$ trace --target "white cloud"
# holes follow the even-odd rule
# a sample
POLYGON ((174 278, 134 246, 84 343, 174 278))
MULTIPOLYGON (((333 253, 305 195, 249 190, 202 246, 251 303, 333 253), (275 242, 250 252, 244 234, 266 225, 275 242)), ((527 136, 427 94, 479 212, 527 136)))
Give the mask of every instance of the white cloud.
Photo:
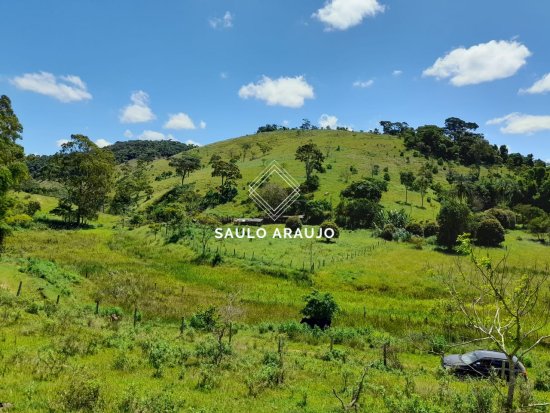
POLYGON ((233 18, 234 16, 228 11, 227 10, 222 18, 216 17, 209 20, 209 22, 210 26, 214 29, 228 29, 233 27, 233 18))
POLYGON ((205 129, 207 126, 206 122, 202 120, 201 120, 199 125, 200 129, 205 129))
POLYGON ((450 78, 450 82, 455 86, 462 86, 482 83, 513 76, 520 68, 526 64, 526 60, 531 54, 527 47, 516 41, 497 41, 493 40, 486 43, 478 44, 467 49, 462 47, 453 50, 443 57, 437 59, 434 64, 423 72, 423 76, 432 76, 438 79, 445 79, 450 78))
POLYGON ((124 137, 130 139, 134 136, 132 132, 130 131, 132 130, 126 129, 123 134, 124 137))
POLYGON ((60 139, 56 141, 56 145, 57 147, 61 147, 64 144, 69 143, 69 140, 67 139, 60 139))
POLYGON ((179 113, 170 115, 168 121, 164 125, 164 129, 171 129, 180 130, 185 129, 190 130, 197 129, 192 119, 185 113, 181 112, 179 113))
POLYGON ((502 117, 493 119, 492 119, 487 122, 488 125, 503 125, 500 129, 501 132, 505 134, 532 134, 539 131, 550 130, 550 115, 532 115, 517 113, 512 113, 502 117))
POLYGON ((140 90, 132 93, 130 99, 132 103, 123 108, 119 118, 122 123, 141 123, 150 121, 155 119, 156 117, 149 106, 149 95, 145 92, 140 90))
POLYGON ((197 142, 190 139, 189 139, 185 141, 186 144, 191 145, 202 146, 202 144, 197 142))
POLYGON ((338 125, 338 118, 335 116, 326 114, 322 114, 318 122, 321 128, 325 128, 330 127, 330 129, 335 129, 338 125))
POLYGON ((359 88, 368 88, 374 84, 374 80, 372 79, 370 79, 366 81, 355 81, 353 84, 354 87, 359 88))
POLYGON ((9 80, 9 81, 19 89, 37 93, 52 97, 62 102, 66 103, 93 99, 92 95, 88 92, 86 84, 77 76, 72 75, 62 76, 55 76, 54 74, 46 72, 39 72, 37 73, 27 73, 9 80))
POLYGON ((372 17, 379 13, 381 13, 385 10, 385 6, 381 5, 377 0, 331 0, 325 4, 326 5, 311 16, 326 24, 328 30, 336 29, 339 30, 345 30, 356 25, 360 24, 365 17, 372 17))
POLYGON ((550 91, 550 73, 548 73, 538 80, 530 87, 526 89, 520 89, 519 93, 524 94, 538 94, 545 93, 550 91))
POLYGON ((151 130, 144 130, 141 135, 138 136, 138 139, 143 140, 150 140, 154 141, 165 140, 175 140, 175 138, 170 134, 165 135, 163 133, 151 130))
POLYGON ((394 70, 392 73, 392 75, 397 77, 398 76, 402 75, 403 73, 403 71, 401 70, 394 70))
POLYGON ((95 143, 98 147, 103 148, 103 147, 111 145, 112 143, 104 139, 99 139, 95 141, 95 143))
POLYGON ((272 79, 264 75, 259 82, 246 85, 241 87, 238 93, 242 99, 254 98, 265 101, 268 105, 273 106, 277 105, 292 108, 298 108, 303 106, 305 99, 314 99, 314 90, 312 86, 307 83, 303 76, 291 77, 281 77, 277 79, 272 79))
POLYGON ((228 78, 228 74, 225 72, 221 72, 220 74, 220 78, 225 80, 226 79, 228 78))

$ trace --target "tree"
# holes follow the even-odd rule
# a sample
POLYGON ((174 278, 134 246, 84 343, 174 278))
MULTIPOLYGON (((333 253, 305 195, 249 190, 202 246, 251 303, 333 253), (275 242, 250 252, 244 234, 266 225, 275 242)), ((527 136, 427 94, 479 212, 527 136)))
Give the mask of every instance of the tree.
POLYGON ((323 154, 316 144, 310 141, 310 142, 297 148, 295 156, 295 159, 304 162, 305 166, 306 178, 306 182, 309 182, 314 171, 324 172, 323 163, 325 158, 323 154))
POLYGON ((221 176, 221 186, 223 187, 227 181, 233 181, 242 178, 241 172, 236 164, 232 162, 228 162, 221 160, 215 160, 212 164, 213 169, 212 174, 213 177, 217 176, 221 176))
POLYGON ((415 178, 415 176, 413 172, 409 171, 401 171, 400 174, 400 183, 405 187, 406 193, 406 197, 405 204, 409 203, 408 202, 408 191, 413 189, 415 178))
POLYGON ((301 322, 306 323, 311 327, 317 326, 318 327, 324 329, 331 326, 332 321, 335 314, 339 308, 334 299, 330 293, 321 293, 315 290, 303 298, 307 305, 300 311, 304 317, 301 322))
POLYGON ((67 194, 60 200, 60 204, 75 205, 74 222, 81 225, 85 220, 95 218, 98 212, 104 205, 111 187, 115 164, 113 153, 100 148, 87 137, 83 135, 71 135, 70 141, 62 145, 62 149, 54 157, 55 168, 54 179, 61 183, 67 194))
POLYGON ((14 112, 12 108, 10 99, 3 94, 0 98, 0 252, 2 251, 4 241, 10 230, 5 221, 5 217, 8 211, 7 193, 28 177, 28 170, 25 161, 24 151, 22 147, 15 142, 20 139, 23 128, 14 112))
POLYGON ((297 230, 302 228, 302 222, 299 216, 291 216, 289 217, 288 217, 285 223, 285 228, 289 228, 292 232, 294 234, 297 230))
POLYGON ((201 162, 200 158, 192 154, 184 153, 182 157, 170 159, 169 165, 175 169, 177 175, 181 176, 182 179, 181 184, 183 185, 185 177, 191 175, 189 174, 201 168, 201 162))
POLYGON ((257 146, 258 146, 261 152, 264 156, 272 150, 272 146, 268 143, 266 142, 257 142, 257 146))
POLYGON ((201 257, 206 257, 207 253, 207 249, 209 242, 214 235, 214 231, 221 223, 215 218, 209 215, 199 215, 196 220, 196 224, 198 231, 198 239, 200 244, 202 248, 201 257))
POLYGON ((421 168, 414 182, 414 188, 420 193, 421 197, 421 207, 424 207, 424 198, 427 191, 429 187, 433 182, 433 175, 430 167, 427 163, 421 167, 421 168))
POLYGON ((247 152, 251 149, 252 145, 251 143, 247 142, 243 142, 242 144, 241 142, 242 154, 242 160, 244 163, 246 156, 247 152))
POLYGON ((469 240, 465 238, 461 247, 463 251, 469 253, 472 265, 472 269, 466 270, 461 266, 458 267, 458 275, 451 275, 448 283, 450 292, 468 325, 482 336, 472 341, 488 341, 506 355, 509 371, 507 395, 500 394, 505 398, 505 412, 514 412, 514 398, 517 380, 514 373, 517 363, 537 346, 549 340, 550 335, 544 333, 550 319, 550 299, 548 293, 549 272, 524 268, 520 270, 506 265, 507 255, 497 262, 493 262, 488 256, 478 257, 471 248, 469 240))
POLYGON ((529 230, 532 234, 536 235, 539 241, 543 241, 545 235, 550 235, 550 217, 546 216, 541 216, 532 219, 527 226, 529 230))
POLYGON ((122 214, 124 217, 137 206, 142 196, 151 197, 153 190, 146 172, 146 162, 140 159, 134 168, 129 164, 125 164, 122 168, 121 174, 115 184, 115 193, 111 201, 110 208, 111 213, 122 214))
POLYGON ((443 203, 437 217, 437 221, 439 225, 439 230, 437 240, 438 244, 445 246, 449 251, 455 246, 458 236, 466 232, 470 211, 467 205, 453 200, 448 200, 443 203))
POLYGON ((350 199, 367 199, 376 202, 380 202, 383 192, 387 192, 388 185, 387 181, 380 180, 372 178, 366 178, 360 181, 354 182, 341 191, 341 196, 350 199))

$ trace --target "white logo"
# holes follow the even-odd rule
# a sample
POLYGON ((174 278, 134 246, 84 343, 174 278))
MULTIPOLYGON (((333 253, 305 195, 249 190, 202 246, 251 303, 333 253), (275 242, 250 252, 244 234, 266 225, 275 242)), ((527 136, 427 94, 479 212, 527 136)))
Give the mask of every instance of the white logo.
POLYGON ((249 196, 261 209, 265 211, 270 218, 275 222, 286 210, 290 205, 298 199, 300 195, 299 186, 295 179, 284 170, 276 161, 272 161, 249 186, 249 196), (290 194, 277 205, 271 205, 262 197, 258 191, 265 182, 274 174, 280 177, 288 186, 290 190, 290 194))

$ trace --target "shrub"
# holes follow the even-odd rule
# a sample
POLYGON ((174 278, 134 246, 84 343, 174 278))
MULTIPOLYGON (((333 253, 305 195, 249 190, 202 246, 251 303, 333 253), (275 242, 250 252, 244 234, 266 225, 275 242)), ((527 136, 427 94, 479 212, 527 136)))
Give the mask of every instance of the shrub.
MULTIPOLYGON (((334 235, 332 238, 333 239, 339 238, 340 233, 339 228, 334 222, 330 221, 325 221, 321 224, 320 228, 324 235, 327 229, 332 229, 334 233, 334 235)), ((331 238, 325 237, 327 243, 331 241, 331 238)))
POLYGON ((190 326, 198 330, 213 331, 218 321, 219 316, 217 312, 217 308, 215 306, 211 306, 206 309, 198 312, 191 317, 190 322, 190 326))
POLYGON ((338 306, 330 293, 321 293, 315 290, 303 299, 306 303, 305 307, 300 312, 305 316, 301 321, 306 323, 311 327, 317 326, 321 328, 330 327, 333 317, 338 310, 338 306))
POLYGON ((30 225, 32 221, 32 219, 29 215, 25 214, 15 214, 17 215, 13 215, 6 218, 6 223, 11 226, 16 227, 28 228, 30 225))
POLYGON ((36 201, 29 201, 29 202, 26 207, 26 214, 32 217, 36 212, 41 210, 41 206, 40 202, 36 201))
POLYGON ((490 215, 497 219, 500 223, 505 229, 514 229, 516 225, 516 215, 513 211, 506 209, 496 208, 492 208, 485 212, 490 215))
POLYGON ((286 228, 290 228, 293 234, 294 233, 298 230, 302 228, 302 222, 300 218, 296 216, 292 216, 287 218, 285 225, 286 228))
POLYGON ((172 349, 166 341, 162 340, 157 340, 149 344, 148 349, 148 359, 150 364, 155 370, 153 377, 159 378, 163 376, 163 371, 164 367, 168 362, 172 356, 172 349))
POLYGON ((423 229, 423 233, 426 238, 438 235, 439 231, 439 225, 435 222, 431 221, 425 223, 423 229))
POLYGON ((305 217, 307 223, 311 225, 319 225, 329 217, 331 213, 332 208, 330 202, 323 200, 318 201, 308 201, 305 205, 305 217))
POLYGON ((376 202, 366 199, 343 199, 338 205, 335 212, 335 220, 338 225, 347 229, 370 228, 373 226, 376 218, 382 210, 382 207, 376 202))
POLYGON ((505 237, 505 231, 503 227, 497 219, 490 217, 484 217, 479 223, 476 230, 476 235, 475 244, 488 247, 495 247, 500 245, 504 241, 505 237))
POLYGON ((535 380, 534 388, 537 390, 550 392, 550 369, 545 369, 535 380))
POLYGON ((66 382, 68 383, 66 387, 61 390, 59 394, 59 403, 62 411, 77 411, 88 412, 101 411, 102 402, 100 382, 96 379, 91 379, 87 377, 88 375, 86 372, 82 371, 74 374, 66 382))
POLYGON ((308 180, 307 180, 300 185, 300 190, 305 193, 308 193, 316 191, 319 187, 320 185, 320 181, 318 176, 316 175, 311 175, 308 180))
POLYGON ((388 241, 392 241, 395 233, 397 229, 393 224, 386 224, 380 234, 380 237, 388 241))
POLYGON ((437 219, 439 226, 438 239, 437 237, 438 244, 446 247, 447 249, 451 249, 455 246, 458 236, 466 231, 468 222, 470 215, 470 209, 465 204, 452 200, 446 202, 442 205, 439 213, 437 219))
POLYGON ((410 222, 406 225, 405 229, 410 233, 417 236, 422 237, 424 236, 424 229, 420 223, 416 222, 410 222))

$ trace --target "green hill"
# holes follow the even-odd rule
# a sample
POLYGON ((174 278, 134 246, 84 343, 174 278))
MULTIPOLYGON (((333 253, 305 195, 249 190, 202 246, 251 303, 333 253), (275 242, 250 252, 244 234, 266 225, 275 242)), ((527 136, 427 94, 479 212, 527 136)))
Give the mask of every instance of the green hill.
MULTIPOLYGON (((399 172, 404 171, 417 172, 427 160, 422 156, 414 156, 414 151, 406 150, 402 139, 394 136, 345 131, 329 131, 325 130, 307 131, 289 130, 257 134, 226 140, 190 150, 201 158, 203 166, 201 170, 193 173, 186 181, 196 183, 196 187, 202 194, 208 189, 219 185, 220 179, 211 176, 212 168, 206 164, 213 154, 219 154, 222 158, 227 160, 240 155, 240 159, 237 163, 243 178, 237 181, 239 193, 235 200, 229 204, 221 205, 209 211, 214 214, 236 216, 255 216, 261 213, 253 206, 241 203, 248 197, 248 184, 274 159, 299 182, 305 181, 305 166, 294 158, 296 149, 310 140, 316 144, 326 156, 325 164, 326 172, 319 175, 320 181, 320 188, 312 194, 315 200, 324 199, 337 205, 341 190, 353 181, 372 176, 373 166, 379 165, 378 178, 383 179, 384 168, 388 168, 390 178, 388 192, 384 193, 381 202, 383 206, 389 209, 399 209, 404 208, 417 220, 434 219, 440 206, 430 190, 427 196, 428 200, 422 209, 420 193, 410 191, 408 197, 410 205, 405 205, 405 188, 400 183, 399 172), (273 148, 265 155, 261 153, 258 143, 267 143, 273 148), (242 159, 243 144, 251 144, 246 157, 242 159), (351 166, 356 168, 356 174, 345 177, 351 166)), ((181 178, 175 177, 153 182, 155 193, 153 200, 180 183, 181 178)), ((468 168, 452 163, 446 162, 437 166, 438 172, 434 177, 434 181, 446 184, 445 174, 449 168, 464 172, 468 168)), ((168 160, 157 160, 152 163, 151 177, 154 178, 166 172, 173 171, 168 160)))

